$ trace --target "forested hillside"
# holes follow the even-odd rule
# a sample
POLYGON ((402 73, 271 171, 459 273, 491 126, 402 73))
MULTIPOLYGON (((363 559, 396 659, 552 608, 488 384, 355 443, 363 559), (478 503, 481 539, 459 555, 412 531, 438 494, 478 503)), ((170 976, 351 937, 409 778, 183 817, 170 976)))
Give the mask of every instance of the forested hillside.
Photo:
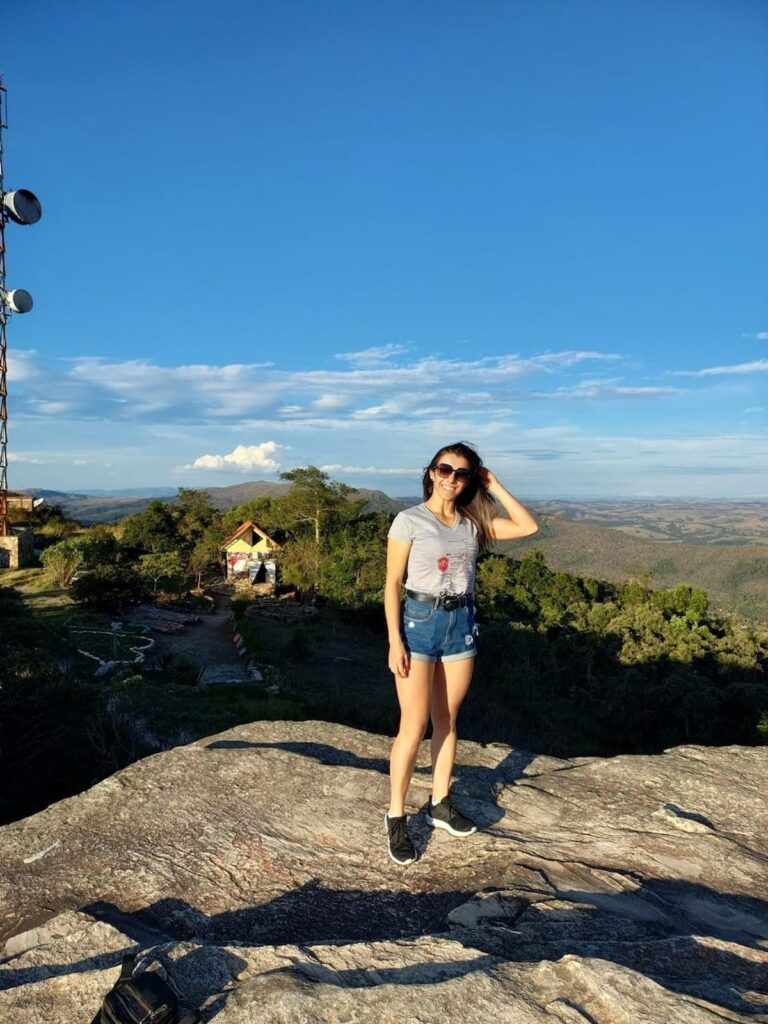
POLYGON ((549 565, 558 570, 593 576, 617 582, 633 578, 643 580, 656 589, 687 583, 705 590, 716 608, 763 622, 768 621, 768 547, 764 545, 726 545, 680 543, 646 540, 631 536, 617 529, 599 527, 573 521, 562 516, 539 515, 540 531, 535 537, 498 546, 498 550, 513 555, 537 549, 543 552, 549 565))

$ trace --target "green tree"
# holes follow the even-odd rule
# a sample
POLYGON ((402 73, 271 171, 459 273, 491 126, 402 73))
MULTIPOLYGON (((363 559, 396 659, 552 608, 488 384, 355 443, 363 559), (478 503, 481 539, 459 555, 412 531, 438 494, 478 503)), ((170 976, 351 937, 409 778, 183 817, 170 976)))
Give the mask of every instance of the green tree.
POLYGON ((676 586, 654 593, 651 599, 653 604, 657 607, 667 616, 685 616, 689 621, 698 623, 707 615, 709 603, 707 596, 703 591, 687 584, 680 584, 676 586))
POLYGON ((279 506, 287 528, 301 531, 302 527, 310 526, 316 544, 320 545, 334 528, 357 517, 364 506, 364 501, 350 501, 350 497, 355 493, 354 489, 342 483, 330 480, 327 474, 316 467, 310 466, 305 468, 297 468, 280 474, 280 478, 293 484, 287 495, 279 500, 279 506))
POLYGON ((220 522, 221 516, 217 509, 212 506, 209 491, 179 487, 175 504, 172 508, 176 519, 176 533, 190 550, 200 540, 205 532, 215 524, 220 522))
POLYGON ((298 536, 287 543, 280 549, 280 573, 284 582, 303 590, 313 587, 322 590, 322 579, 325 560, 329 557, 328 551, 318 544, 312 536, 298 536))
POLYGON ((85 561, 85 557, 82 545, 78 543, 76 539, 65 539, 49 547, 41 553, 40 559, 54 585, 61 587, 69 585, 72 579, 85 561))
POLYGON ((127 517, 122 521, 121 540, 126 546, 146 552, 154 553, 171 550, 179 546, 180 539, 176 526, 176 518, 171 507, 158 499, 153 499, 144 511, 127 517))
POLYGON ((207 573, 221 568, 221 554, 217 529, 209 528, 197 542, 190 553, 187 564, 187 574, 196 580, 196 586, 198 590, 201 588, 203 575, 207 573))
POLYGON ((124 565, 107 565, 98 566, 74 580, 71 586, 73 596, 78 601, 92 608, 105 611, 121 611, 124 607, 140 602, 145 594, 145 585, 141 577, 132 567, 124 565))
POLYGON ((267 532, 270 533, 275 529, 284 525, 283 518, 280 513, 280 499, 274 499, 268 496, 260 496, 256 498, 227 510, 221 517, 221 539, 230 534, 244 522, 250 520, 254 522, 267 532))
POLYGON ((477 566, 476 585, 476 593, 478 605, 488 614, 500 617, 509 610, 514 568, 514 563, 504 555, 496 554, 489 554, 480 559, 477 566))
POLYGON ((142 555, 139 560, 139 576, 152 583, 152 593, 156 593, 158 584, 162 581, 174 589, 180 586, 184 578, 184 567, 181 554, 177 551, 162 551, 155 553, 142 555))

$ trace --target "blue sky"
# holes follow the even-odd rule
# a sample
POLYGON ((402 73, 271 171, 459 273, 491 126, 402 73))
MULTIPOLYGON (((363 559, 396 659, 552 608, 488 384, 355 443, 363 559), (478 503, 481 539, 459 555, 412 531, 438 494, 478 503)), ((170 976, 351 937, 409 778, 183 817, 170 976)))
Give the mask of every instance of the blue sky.
POLYGON ((443 442, 473 440, 494 470, 522 497, 768 497, 768 134, 768 6, 761 0, 472 0, 223 2, 135 0, 130 4, 6 0, 3 73, 9 97, 5 188, 31 187, 43 202, 44 218, 32 228, 7 227, 8 285, 32 291, 36 308, 9 323, 10 487, 222 486, 312 463, 353 484, 415 494, 420 468, 443 442))

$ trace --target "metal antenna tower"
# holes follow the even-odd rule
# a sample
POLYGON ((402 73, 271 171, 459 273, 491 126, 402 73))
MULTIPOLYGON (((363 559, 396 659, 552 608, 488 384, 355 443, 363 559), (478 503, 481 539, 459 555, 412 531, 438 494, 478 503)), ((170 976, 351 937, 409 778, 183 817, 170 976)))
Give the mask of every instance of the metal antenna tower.
POLYGON ((35 224, 41 217, 41 205, 36 196, 28 190, 21 189, 6 193, 4 185, 4 164, 3 131, 7 126, 7 94, 0 77, 0 538, 9 536, 7 467, 8 463, 7 442, 8 411, 7 406, 7 344, 6 333, 8 320, 12 312, 21 313, 28 312, 32 307, 32 296, 22 289, 7 291, 6 286, 6 262, 5 225, 9 220, 22 225, 35 224))

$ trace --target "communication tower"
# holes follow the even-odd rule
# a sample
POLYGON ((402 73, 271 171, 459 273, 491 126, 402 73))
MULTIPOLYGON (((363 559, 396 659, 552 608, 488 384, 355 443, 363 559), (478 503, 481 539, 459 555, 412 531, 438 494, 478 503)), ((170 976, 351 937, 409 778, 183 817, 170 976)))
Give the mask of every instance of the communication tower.
POLYGON ((4 161, 3 132, 7 125, 7 94, 0 76, 0 539, 10 536, 10 527, 8 513, 8 492, 7 469, 8 465, 7 348, 6 330, 9 317, 14 313, 24 313, 30 311, 33 305, 32 296, 23 289, 6 290, 6 259, 5 226, 9 221, 22 225, 34 224, 40 219, 42 211, 40 202, 32 192, 22 189, 6 192, 4 182, 4 161))

